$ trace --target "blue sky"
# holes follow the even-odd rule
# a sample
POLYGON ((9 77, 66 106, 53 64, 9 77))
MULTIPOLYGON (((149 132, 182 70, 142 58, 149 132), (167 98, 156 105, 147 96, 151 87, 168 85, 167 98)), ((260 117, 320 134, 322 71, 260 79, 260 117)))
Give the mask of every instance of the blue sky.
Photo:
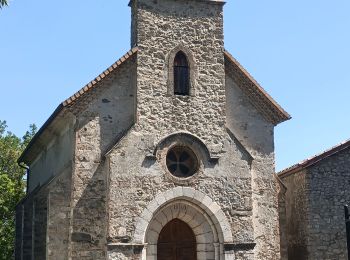
MULTIPOLYGON (((278 126, 275 133, 276 156, 276 168, 280 170, 350 138, 350 122, 348 114, 350 110, 350 1, 346 0, 295 0, 291 1, 271 0, 228 0, 225 9, 225 46, 269 93, 278 102, 292 115, 293 119, 278 126)), ((17 135, 23 135, 31 122, 41 126, 54 110, 58 104, 83 86, 125 53, 130 48, 130 11, 127 5, 129 0, 76 0, 72 1, 12 0, 9 7, 0 10, 0 101, 0 120, 7 120, 9 129, 17 135)))

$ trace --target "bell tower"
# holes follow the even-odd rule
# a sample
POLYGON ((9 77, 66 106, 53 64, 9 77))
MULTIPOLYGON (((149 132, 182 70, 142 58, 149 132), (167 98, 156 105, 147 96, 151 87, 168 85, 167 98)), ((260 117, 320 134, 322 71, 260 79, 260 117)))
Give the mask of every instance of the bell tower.
POLYGON ((138 46, 137 69, 137 112, 138 126, 150 132, 156 131, 161 135, 168 134, 175 129, 195 133, 204 139, 208 138, 208 143, 214 144, 220 142, 220 136, 224 136, 223 132, 226 118, 225 114, 225 77, 224 54, 223 19, 223 1, 205 0, 132 0, 129 4, 132 10, 131 41, 132 48, 138 46), (218 133, 217 138, 208 135, 209 128, 211 133, 218 133), (177 62, 181 55, 183 62, 177 62), (201 122, 199 129, 196 122, 201 122))
POLYGON ((129 5, 132 8, 131 13, 132 17, 131 21, 131 47, 139 46, 147 39, 149 39, 156 34, 160 36, 165 33, 170 39, 183 39, 186 34, 196 34, 198 36, 211 32, 215 32, 215 36, 218 40, 223 39, 223 24, 222 13, 225 2, 221 0, 130 0, 129 5), (217 17, 214 25, 206 19, 210 17, 212 18, 217 17), (199 24, 202 20, 201 26, 199 28, 194 20, 195 19, 199 24), (158 23, 159 19, 161 19, 163 23, 158 23), (192 30, 188 30, 188 26, 192 28, 192 30), (176 24, 172 23, 176 20, 176 24), (153 17, 151 20, 147 19, 153 17), (153 33, 149 34, 151 30, 153 33), (191 21, 193 22, 191 27, 191 21))

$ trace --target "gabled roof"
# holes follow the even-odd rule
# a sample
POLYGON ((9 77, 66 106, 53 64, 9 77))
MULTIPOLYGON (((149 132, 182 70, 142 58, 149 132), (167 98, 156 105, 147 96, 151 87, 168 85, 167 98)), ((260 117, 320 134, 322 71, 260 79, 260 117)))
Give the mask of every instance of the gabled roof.
MULTIPOLYGON (((224 52, 225 58, 225 69, 235 80, 239 81, 239 86, 249 99, 254 106, 263 114, 266 119, 275 125, 291 118, 289 114, 282 109, 265 91, 242 66, 226 51, 224 52)), ((129 51, 122 57, 99 75, 70 97, 61 103, 50 117, 39 130, 36 135, 35 135, 18 160, 19 163, 23 162, 27 162, 26 157, 28 153, 44 132, 63 112, 85 96, 91 91, 99 86, 101 82, 107 78, 114 71, 137 52, 138 50, 137 46, 129 51)))
POLYGON ((303 161, 283 170, 278 173, 278 176, 282 178, 299 171, 314 165, 321 161, 326 159, 350 147, 350 140, 341 143, 321 153, 303 161))
POLYGON ((226 49, 224 53, 225 57, 225 69, 228 74, 235 80, 237 84, 246 95, 251 102, 254 107, 263 115, 265 119, 275 125, 290 119, 292 118, 259 84, 244 68, 226 49))
POLYGON ((39 130, 28 145, 18 160, 19 163, 26 162, 26 156, 29 151, 32 147, 37 141, 43 133, 63 111, 71 106, 79 100, 85 95, 95 88, 99 86, 99 83, 109 76, 114 71, 121 66, 124 62, 137 53, 138 49, 137 47, 133 48, 124 55, 99 75, 74 94, 68 98, 59 105, 54 112, 39 130))

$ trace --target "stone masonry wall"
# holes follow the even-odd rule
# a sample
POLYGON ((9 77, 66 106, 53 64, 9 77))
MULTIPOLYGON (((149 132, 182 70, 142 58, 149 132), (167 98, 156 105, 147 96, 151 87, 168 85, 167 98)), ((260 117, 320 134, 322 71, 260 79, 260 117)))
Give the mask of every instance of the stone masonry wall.
POLYGON ((72 177, 73 165, 71 164, 52 181, 47 187, 48 193, 48 204, 47 227, 47 260, 64 260, 69 259, 70 239, 71 208, 70 206, 72 191, 72 177))
POLYGON ((307 236, 308 234, 308 226, 309 204, 309 200, 308 196, 310 188, 309 187, 308 179, 306 175, 306 171, 302 171, 297 173, 295 173, 281 178, 283 182, 287 188, 285 206, 286 204, 286 228, 288 244, 288 260, 304 260, 309 259, 308 244, 307 236))
MULTIPOLYGON (((276 182, 273 178, 274 168, 273 126, 264 119, 235 88, 234 84, 225 74, 223 46, 223 4, 217 1, 133 0, 132 4, 133 22, 132 42, 138 45, 138 54, 125 62, 96 88, 91 91, 70 109, 76 118, 75 152, 70 165, 48 185, 47 246, 47 259, 95 260, 110 259, 141 259, 140 245, 133 244, 136 223, 142 212, 157 194, 177 186, 189 186, 207 195, 220 206, 233 232, 233 244, 224 250, 234 251, 236 259, 279 259, 279 244, 276 182), (185 143, 193 148, 200 162, 198 173, 187 181, 175 180, 166 169, 165 157, 170 146, 184 141, 183 137, 176 138, 161 147, 156 146, 165 138, 177 132, 186 133, 187 138, 185 143), (191 69, 191 96, 174 96, 169 90, 169 73, 173 62, 168 58, 174 49, 183 50, 189 54, 191 69)), ((24 227, 26 236, 31 236, 34 229, 31 224, 33 204, 24 205, 24 227)), ((24 245, 24 258, 28 260, 34 245, 27 240, 24 245)), ((43 252, 39 246, 37 252, 43 252)))
POLYGON ((33 221, 34 227, 33 231, 34 255, 33 259, 46 259, 47 247, 47 220, 48 210, 47 212, 48 205, 47 198, 48 198, 47 194, 47 190, 44 190, 37 195, 35 199, 34 210, 34 217, 33 221))
POLYGON ((241 82, 236 82, 226 73, 226 101, 227 126, 235 137, 247 150, 252 158, 251 170, 252 180, 252 196, 254 235, 254 240, 257 244, 255 248, 255 259, 280 259, 279 223, 278 218, 277 184, 274 175, 274 126, 265 120, 262 116, 253 106, 238 86, 241 82))
MULTIPOLYGON (((138 8, 136 32, 139 49, 138 56, 138 105, 137 110, 138 120, 134 129, 118 144, 110 155, 110 163, 109 242, 114 243, 132 242, 135 221, 142 211, 156 194, 179 185, 190 186, 208 195, 220 205, 230 222, 233 230, 234 242, 238 244, 250 244, 255 242, 254 237, 260 243, 254 253, 249 249, 237 253, 238 259, 279 259, 278 215, 277 208, 277 187, 274 179, 273 126, 265 121, 255 110, 251 128, 257 130, 243 132, 240 139, 247 135, 249 140, 245 140, 256 158, 253 162, 250 154, 231 132, 226 129, 226 111, 225 74, 223 61, 222 5, 198 1, 134 1, 133 8, 138 8), (164 167, 164 157, 158 154, 155 159, 151 156, 155 146, 164 137, 179 131, 190 133, 200 138, 207 146, 212 154, 219 157, 218 164, 211 164, 202 157, 203 171, 187 183, 178 183, 173 181, 164 167), (183 46, 190 51, 195 65, 194 95, 187 97, 178 97, 168 92, 168 57, 173 49, 183 46), (252 198, 254 196, 256 204, 254 213, 252 198), (255 234, 253 226, 254 221, 257 229, 255 234), (252 171, 255 177, 252 185, 252 171), (252 195, 253 188, 257 195, 252 195), (255 139, 250 138, 255 134, 255 139)), ((239 111, 252 108, 249 106, 240 106, 239 111)), ((249 120, 240 118, 242 126, 249 120)))
POLYGON ((21 260, 22 258, 22 254, 23 228, 23 221, 24 221, 23 217, 24 211, 23 204, 19 204, 16 206, 15 225, 16 226, 15 233, 15 260, 21 260))
POLYGON ((34 199, 30 198, 24 202, 23 207, 24 212, 23 215, 23 233, 22 252, 22 256, 23 260, 32 260, 33 248, 33 200, 34 199))
POLYGON ((61 124, 61 129, 56 126, 52 132, 52 138, 50 138, 50 143, 46 148, 42 148, 41 152, 30 166, 30 171, 28 192, 32 192, 36 188, 42 186, 55 176, 60 174, 67 166, 71 161, 73 157, 74 145, 75 140, 74 139, 74 121, 67 114, 66 117, 61 124))
POLYGON ((15 259, 39 260, 43 259, 54 260, 69 260, 69 236, 71 213, 70 201, 71 195, 71 183, 72 169, 71 165, 62 172, 31 193, 17 206, 16 215, 16 242, 15 259))
POLYGON ((46 259, 46 246, 47 238, 46 240, 47 230, 47 190, 43 189, 44 190, 37 190, 28 196, 17 205, 16 216, 16 234, 15 255, 15 259, 26 259, 30 260, 35 259, 46 259))
POLYGON ((309 168, 307 173, 309 185, 309 198, 310 206, 308 214, 309 222, 309 231, 307 235, 309 259, 315 259, 347 260, 347 254, 346 233, 344 215, 344 205, 350 203, 350 194, 348 191, 350 183, 350 150, 349 148, 332 156, 309 168))
POLYGON ((139 48, 137 62, 137 116, 138 122, 136 130, 144 135, 151 135, 158 140, 176 131, 187 131, 195 134, 205 142, 213 153, 222 153, 222 139, 225 134, 225 79, 223 45, 223 17, 222 4, 215 3, 208 1, 182 1, 166 0, 160 1, 138 0, 133 2, 133 10, 137 7, 137 44, 139 48), (190 52, 193 59, 188 61, 193 65, 190 69, 194 69, 191 88, 195 90, 191 96, 176 96, 169 92, 169 72, 172 68, 174 62, 168 60, 170 54, 176 48, 182 46, 190 52))
POLYGON ((135 99, 135 90, 133 81, 134 69, 134 59, 129 59, 112 75, 106 83, 90 93, 90 98, 84 100, 76 105, 76 109, 73 111, 77 117, 76 138, 75 165, 73 177, 72 217, 72 222, 71 249, 72 259, 106 259, 107 222, 107 190, 108 164, 104 160, 104 155, 114 144, 122 133, 132 125, 134 121, 135 99))
POLYGON ((288 260, 301 260, 305 259, 312 260, 320 259, 343 260, 347 259, 346 234, 343 205, 350 202, 350 196, 347 191, 350 181, 350 150, 348 149, 320 161, 306 169, 283 177, 283 181, 288 189, 286 196, 287 225, 288 247, 288 260))
MULTIPOLYGON (((253 242, 251 178, 250 173, 249 159, 244 151, 234 141, 227 137, 223 145, 226 152, 222 154, 217 164, 212 164, 208 162, 206 157, 196 150, 203 165, 199 173, 192 177, 189 181, 183 182, 174 180, 164 166, 164 156, 167 148, 157 153, 157 159, 149 158, 150 139, 133 131, 122 140, 110 155, 109 220, 109 243, 132 243, 137 221, 143 211, 152 200, 160 193, 177 186, 189 186, 209 196, 219 205, 229 220, 233 231, 234 243, 239 244, 248 244, 253 242)), ((241 251, 242 258, 250 254, 249 250, 241 251)), ((118 254, 115 250, 111 255, 118 254)), ((126 257, 120 259, 135 259, 126 257)))
POLYGON ((286 204, 286 195, 287 189, 286 187, 278 176, 276 174, 276 180, 277 178, 279 184, 278 197, 278 203, 279 221, 280 241, 281 260, 288 260, 288 244, 287 229, 287 225, 286 204))

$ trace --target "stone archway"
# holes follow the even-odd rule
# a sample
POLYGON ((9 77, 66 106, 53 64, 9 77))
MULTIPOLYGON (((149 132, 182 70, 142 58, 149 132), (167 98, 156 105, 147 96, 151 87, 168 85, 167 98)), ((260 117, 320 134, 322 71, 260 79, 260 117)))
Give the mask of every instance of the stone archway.
POLYGON ((206 195, 194 189, 185 187, 178 187, 158 195, 148 206, 142 214, 137 223, 133 242, 146 245, 144 249, 142 259, 147 260, 157 260, 157 244, 159 235, 163 227, 173 219, 178 219, 186 223, 194 232, 196 240, 197 259, 213 259, 217 260, 222 259, 226 260, 231 259, 231 255, 226 255, 224 251, 224 243, 232 243, 232 233, 230 225, 220 207, 206 195))

